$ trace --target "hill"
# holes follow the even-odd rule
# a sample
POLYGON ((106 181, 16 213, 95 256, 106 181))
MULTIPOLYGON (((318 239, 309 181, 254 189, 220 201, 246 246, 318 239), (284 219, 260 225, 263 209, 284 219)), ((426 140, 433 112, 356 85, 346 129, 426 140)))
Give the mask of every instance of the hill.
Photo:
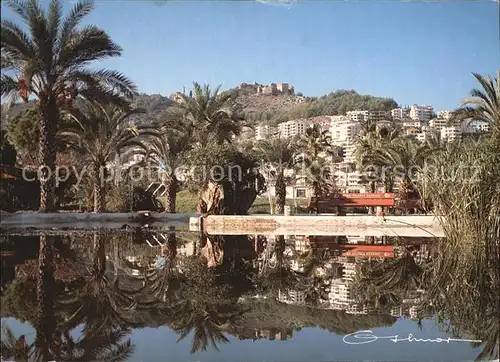
MULTIPOLYGON (((284 91, 276 90, 271 93, 262 92, 263 88, 269 87, 257 83, 251 84, 243 84, 228 91, 234 104, 250 124, 257 124, 261 123, 274 124, 292 119, 313 117, 317 116, 345 114, 345 112, 352 110, 382 110, 387 111, 398 106, 393 99, 360 94, 353 90, 339 90, 318 98, 304 96, 300 93, 295 93, 292 87, 284 91)), ((157 94, 139 94, 133 101, 134 106, 146 109, 147 114, 133 115, 132 123, 148 123, 155 120, 174 103, 171 98, 157 94)), ((13 105, 9 111, 5 111, 2 104, 2 128, 13 118, 32 104, 32 103, 20 103, 13 105)), ((285 83, 277 83, 280 85, 285 83)))

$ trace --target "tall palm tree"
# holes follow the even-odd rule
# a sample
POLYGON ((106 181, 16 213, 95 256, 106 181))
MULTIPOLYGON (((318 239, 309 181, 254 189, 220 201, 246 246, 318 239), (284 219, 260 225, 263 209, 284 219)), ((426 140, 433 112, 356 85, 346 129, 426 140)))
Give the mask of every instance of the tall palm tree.
POLYGON ((192 97, 188 97, 183 94, 177 94, 175 99, 176 105, 173 109, 166 124, 174 127, 180 123, 184 123, 181 127, 188 128, 192 136, 192 142, 202 147, 206 147, 213 143, 218 144, 222 144, 228 142, 232 142, 233 137, 240 135, 243 126, 242 117, 238 114, 232 102, 230 93, 220 93, 220 85, 212 90, 207 84, 203 86, 194 81, 192 97))
POLYGON ((65 113, 74 121, 73 125, 59 132, 69 145, 83 155, 85 165, 89 167, 93 178, 94 212, 103 212, 105 205, 105 179, 108 165, 115 160, 115 156, 119 155, 122 151, 137 147, 142 147, 142 143, 136 138, 141 134, 155 134, 155 130, 142 127, 128 127, 127 123, 130 116, 143 111, 136 109, 126 109, 111 105, 103 106, 99 104, 87 102, 78 109, 73 109, 65 113))
MULTIPOLYGON (((196 154, 208 154, 214 150, 214 146, 218 146, 222 150, 224 146, 232 142, 233 138, 241 134, 243 123, 243 119, 237 112, 229 92, 224 93, 220 93, 220 86, 212 90, 208 85, 203 85, 193 82, 193 91, 189 97, 183 94, 177 94, 174 100, 177 104, 172 109, 165 123, 165 127, 178 128, 185 128, 191 136, 190 143, 195 151, 194 159, 202 162, 201 167, 205 168, 213 165, 206 165, 210 162, 207 157, 197 158, 196 154)), ((207 212, 204 205, 207 200, 203 200, 203 190, 214 189, 217 195, 223 193, 221 185, 204 179, 202 187, 198 188, 198 204, 197 209, 201 212, 207 212)), ((224 164, 218 161, 218 165, 224 164)))
POLYGON ((481 86, 482 90, 475 88, 470 92, 471 97, 465 99, 461 102, 462 107, 455 111, 453 117, 455 119, 470 119, 474 121, 485 121, 490 125, 493 135, 497 141, 500 136, 500 69, 497 69, 497 74, 496 79, 488 75, 486 77, 476 73, 472 73, 481 86))
POLYGON ((26 102, 33 95, 39 104, 41 113, 39 152, 39 163, 45 166, 41 180, 41 192, 40 211, 45 212, 54 210, 55 184, 54 170, 56 155, 55 137, 60 117, 60 109, 71 107, 76 97, 108 102, 124 103, 123 96, 130 97, 135 93, 135 85, 118 71, 103 69, 98 70, 87 68, 91 62, 111 57, 121 56, 123 50, 112 41, 106 32, 93 25, 87 25, 82 30, 78 28, 84 18, 94 9, 92 0, 83 0, 74 5, 67 15, 63 16, 63 2, 59 0, 51 0, 46 12, 37 0, 7 0, 7 4, 20 18, 27 31, 11 20, 1 19, 1 53, 2 61, 1 94, 13 101, 19 98, 26 102))
MULTIPOLYGON (((331 145, 331 141, 326 131, 321 131, 319 125, 315 124, 306 130, 305 134, 299 136, 297 142, 298 151, 302 153, 299 154, 297 163, 300 168, 299 176, 305 179, 307 185, 312 188, 313 196, 318 202, 320 197, 324 196, 333 190, 333 184, 332 180, 334 174, 331 169, 331 162, 328 161, 328 157, 334 155, 334 150, 331 145)), ((318 210, 318 203, 316 209, 318 210)))
POLYGON ((275 190, 277 209, 277 213, 283 214, 286 201, 286 183, 284 173, 285 169, 293 168, 296 160, 296 152, 297 148, 294 141, 290 138, 271 138, 269 139, 259 141, 256 146, 258 155, 271 167, 274 168, 276 176, 275 179, 275 190))
POLYGON ((191 136, 188 129, 184 128, 180 125, 177 129, 161 129, 158 136, 147 138, 143 144, 143 148, 136 153, 145 155, 145 161, 149 161, 157 167, 160 179, 165 188, 168 199, 165 207, 165 211, 171 213, 175 213, 176 203, 176 195, 180 181, 177 178, 176 171, 180 167, 184 166, 186 160, 187 152, 191 146, 190 141, 191 136))

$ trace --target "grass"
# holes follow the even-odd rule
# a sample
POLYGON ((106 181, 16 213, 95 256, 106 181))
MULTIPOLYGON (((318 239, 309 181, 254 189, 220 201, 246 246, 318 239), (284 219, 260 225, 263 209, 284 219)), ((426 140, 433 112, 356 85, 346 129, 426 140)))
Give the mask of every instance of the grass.
MULTIPOLYGON (((177 193, 176 208, 176 212, 181 213, 189 213, 196 212, 197 200, 197 196, 191 193, 187 190, 183 190, 177 193)), ((256 198, 253 204, 249 210, 249 214, 269 214, 270 210, 270 206, 267 197, 259 197, 261 198, 256 198)), ((307 199, 296 199, 297 205, 301 205, 307 203, 307 199)), ((166 201, 166 197, 158 197, 158 199, 164 206, 166 201)), ((286 202, 287 205, 294 205, 294 199, 287 199, 286 202)))

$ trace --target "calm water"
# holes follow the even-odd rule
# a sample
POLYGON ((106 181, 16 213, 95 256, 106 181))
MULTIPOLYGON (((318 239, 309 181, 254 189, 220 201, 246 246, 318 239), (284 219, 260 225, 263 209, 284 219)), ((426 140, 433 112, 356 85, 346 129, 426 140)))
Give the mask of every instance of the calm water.
POLYGON ((446 312, 462 308, 451 301, 437 306, 426 287, 427 270, 433 266, 433 240, 411 239, 361 239, 354 237, 213 236, 205 237, 189 233, 151 233, 138 230, 127 234, 75 234, 40 236, 2 235, 2 292, 1 296, 2 356, 5 360, 117 360, 144 361, 257 361, 418 360, 466 360, 498 358, 498 331, 492 332, 498 324, 498 309, 488 318, 483 318, 478 306, 478 319, 472 324, 456 319, 450 324, 446 312))

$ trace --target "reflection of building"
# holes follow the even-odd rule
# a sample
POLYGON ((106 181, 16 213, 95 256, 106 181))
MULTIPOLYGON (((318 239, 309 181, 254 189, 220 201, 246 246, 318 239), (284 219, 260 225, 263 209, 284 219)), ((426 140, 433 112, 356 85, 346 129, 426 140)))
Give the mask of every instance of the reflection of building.
POLYGON ((283 291, 279 290, 278 296, 278 300, 281 302, 289 304, 304 305, 305 303, 305 294, 303 291, 291 290, 283 291))
POLYGON ((268 328, 264 329, 254 329, 246 333, 239 333, 235 336, 240 340, 253 339, 251 340, 266 339, 271 340, 284 341, 293 337, 293 329, 289 328, 268 328))

